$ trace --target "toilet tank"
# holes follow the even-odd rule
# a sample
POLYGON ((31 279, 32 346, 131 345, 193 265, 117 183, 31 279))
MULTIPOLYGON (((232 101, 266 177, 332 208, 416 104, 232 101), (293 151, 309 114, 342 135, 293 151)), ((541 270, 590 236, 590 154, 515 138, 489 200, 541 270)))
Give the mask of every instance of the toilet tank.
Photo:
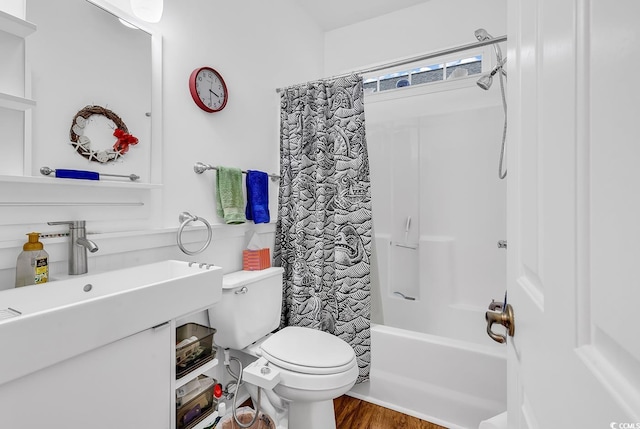
POLYGON ((217 330, 214 341, 218 346, 239 350, 251 344, 277 328, 280 324, 282 301, 282 281, 283 269, 279 267, 272 267, 263 270, 255 271, 239 271, 223 275, 223 288, 221 300, 208 310, 210 326, 217 330))

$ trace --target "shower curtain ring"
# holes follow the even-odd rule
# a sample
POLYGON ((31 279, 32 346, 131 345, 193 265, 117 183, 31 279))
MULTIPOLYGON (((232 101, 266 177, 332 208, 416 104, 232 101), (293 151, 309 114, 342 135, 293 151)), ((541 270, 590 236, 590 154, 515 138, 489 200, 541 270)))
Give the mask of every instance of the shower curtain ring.
POLYGON ((179 221, 181 224, 177 232, 177 242, 178 246, 182 252, 188 255, 195 255, 200 253, 204 251, 209 245, 211 241, 212 237, 212 228, 209 222, 205 219, 191 214, 187 212, 182 212, 179 216, 179 221), (193 251, 191 251, 185 248, 182 242, 182 234, 186 225, 190 223, 196 221, 200 221, 206 226, 207 230, 207 239, 204 245, 200 249, 193 251))

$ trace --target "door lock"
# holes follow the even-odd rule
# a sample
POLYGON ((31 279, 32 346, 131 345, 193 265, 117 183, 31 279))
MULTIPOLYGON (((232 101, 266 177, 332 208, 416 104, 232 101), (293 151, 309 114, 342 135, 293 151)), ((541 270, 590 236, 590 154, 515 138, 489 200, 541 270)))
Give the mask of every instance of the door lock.
POLYGON ((509 336, 513 337, 515 332, 514 316, 513 307, 509 304, 505 304, 501 312, 491 311, 487 311, 485 314, 485 318, 487 322, 487 334, 495 341, 499 343, 506 343, 506 335, 497 334, 492 331, 493 324, 498 323, 505 327, 509 336))

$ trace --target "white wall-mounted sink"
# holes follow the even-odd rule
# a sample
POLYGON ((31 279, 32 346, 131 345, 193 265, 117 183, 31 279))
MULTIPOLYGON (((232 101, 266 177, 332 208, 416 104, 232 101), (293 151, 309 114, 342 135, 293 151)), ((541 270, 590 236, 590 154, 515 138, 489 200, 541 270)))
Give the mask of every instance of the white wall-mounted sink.
POLYGON ((161 262, 97 274, 91 274, 34 286, 12 289, 0 292, 0 340, 3 345, 3 351, 0 355, 0 385, 77 355, 144 330, 154 327, 181 316, 208 308, 220 299, 222 287, 222 268, 214 266, 202 266, 180 261, 169 260, 161 262))

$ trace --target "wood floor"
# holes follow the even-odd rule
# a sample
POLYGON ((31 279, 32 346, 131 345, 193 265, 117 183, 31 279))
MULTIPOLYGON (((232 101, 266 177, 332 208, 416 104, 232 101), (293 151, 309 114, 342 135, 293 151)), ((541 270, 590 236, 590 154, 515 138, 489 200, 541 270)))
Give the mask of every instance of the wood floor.
MULTIPOLYGON (((404 414, 364 401, 345 395, 334 400, 334 406, 336 417, 336 423, 337 429, 447 429, 441 426, 404 414)), ((253 404, 249 398, 240 406, 248 406, 253 408, 253 404)))
POLYGON ((337 429, 447 429, 441 426, 410 416, 364 401, 344 395, 334 400, 334 405, 336 417, 337 429))

